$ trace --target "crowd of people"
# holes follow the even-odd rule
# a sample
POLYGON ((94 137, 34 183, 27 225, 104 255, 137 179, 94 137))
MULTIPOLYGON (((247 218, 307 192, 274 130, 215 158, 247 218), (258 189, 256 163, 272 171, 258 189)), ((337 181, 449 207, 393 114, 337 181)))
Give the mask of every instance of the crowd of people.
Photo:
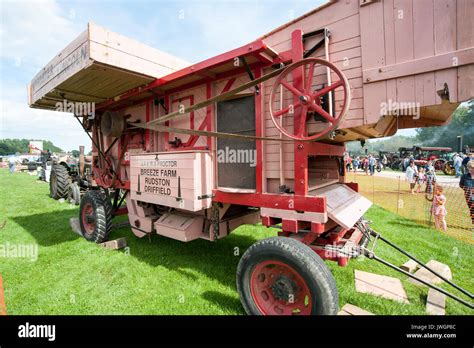
POLYGON ((467 165, 471 158, 474 158, 474 154, 470 153, 469 155, 462 153, 455 153, 452 158, 455 171, 455 174, 456 178, 460 178, 461 176, 467 172, 467 165))
POLYGON ((371 153, 366 156, 356 156, 353 158, 346 152, 344 156, 344 161, 346 168, 347 172, 360 170, 364 171, 368 175, 374 175, 377 166, 386 166, 388 161, 385 154, 381 160, 375 158, 371 153))

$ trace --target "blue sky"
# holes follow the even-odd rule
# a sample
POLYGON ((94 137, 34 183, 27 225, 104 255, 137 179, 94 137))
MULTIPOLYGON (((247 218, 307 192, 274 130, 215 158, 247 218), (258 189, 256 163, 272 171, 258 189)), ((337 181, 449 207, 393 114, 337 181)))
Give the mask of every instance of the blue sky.
POLYGON ((312 0, 246 0, 230 1, 218 0, 172 1, 166 0, 144 1, 56 1, 52 0, 36 1, 0 0, 0 138, 39 138, 51 140, 63 149, 72 150, 84 143, 87 148, 90 141, 70 114, 27 108, 26 87, 34 75, 70 42, 85 29, 89 21, 174 55, 190 62, 197 62, 242 45, 253 40, 280 25, 307 12, 325 2, 312 0))

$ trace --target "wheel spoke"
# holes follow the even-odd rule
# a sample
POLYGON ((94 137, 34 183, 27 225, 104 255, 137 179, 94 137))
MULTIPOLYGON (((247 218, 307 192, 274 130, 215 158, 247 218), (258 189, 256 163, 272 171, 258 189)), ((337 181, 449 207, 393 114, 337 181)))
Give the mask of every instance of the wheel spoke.
POLYGON ((304 134, 306 123, 308 106, 304 105, 300 116, 300 121, 298 130, 296 135, 299 136, 303 136, 304 134))
POLYGON ((312 82, 313 80, 314 70, 315 64, 311 63, 309 68, 308 75, 306 80, 305 89, 306 93, 311 93, 312 82))
POLYGON ((312 96, 315 99, 319 97, 332 91, 342 85, 343 85, 343 81, 341 80, 337 81, 337 82, 325 87, 324 88, 320 90, 315 92, 312 96))
POLYGON ((313 101, 309 103, 310 107, 324 118, 331 123, 335 123, 336 119, 333 117, 320 106, 318 105, 313 101))
POLYGON ((300 91, 295 87, 286 81, 282 80, 280 83, 285 87, 292 93, 296 96, 300 97, 303 93, 300 91))
POLYGON ((289 105, 285 108, 274 112, 273 115, 275 117, 279 117, 290 112, 290 111, 293 106, 293 112, 297 107, 301 107, 300 102, 295 103, 297 104, 293 104, 289 105))

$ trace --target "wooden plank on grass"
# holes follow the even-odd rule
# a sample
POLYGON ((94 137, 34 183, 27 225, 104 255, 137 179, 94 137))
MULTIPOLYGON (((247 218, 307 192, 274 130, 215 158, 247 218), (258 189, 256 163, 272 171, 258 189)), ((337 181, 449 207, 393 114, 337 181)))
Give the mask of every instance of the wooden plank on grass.
POLYGON ((99 245, 107 249, 109 249, 116 250, 121 249, 127 246, 126 238, 123 237, 118 239, 101 243, 99 245))
POLYGON ((410 260, 406 262, 401 266, 399 267, 409 273, 411 273, 413 272, 419 267, 417 263, 413 260, 410 260))
POLYGON ((339 315, 374 315, 374 314, 354 305, 350 304, 345 304, 341 310, 338 314, 339 315))
POLYGON ((443 294, 436 290, 430 288, 428 292, 426 307, 426 312, 431 315, 445 315, 446 295, 443 294))

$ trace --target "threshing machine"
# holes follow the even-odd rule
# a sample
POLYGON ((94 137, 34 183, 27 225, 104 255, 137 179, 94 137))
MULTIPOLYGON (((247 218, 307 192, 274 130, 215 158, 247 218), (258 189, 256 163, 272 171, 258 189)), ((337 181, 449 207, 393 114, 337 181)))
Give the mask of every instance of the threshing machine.
POLYGON ((363 217, 372 203, 359 194, 357 183, 347 182, 344 163, 345 141, 391 136, 399 129, 447 124, 456 106, 474 96, 474 39, 472 35, 473 2, 467 1, 331 1, 330 2, 274 30, 253 42, 195 64, 190 64, 91 24, 86 31, 50 62, 33 80, 29 88, 29 103, 33 107, 54 109, 58 102, 95 103, 94 115, 74 114, 93 142, 92 169, 95 188, 83 196, 80 207, 80 221, 83 235, 87 240, 99 243, 109 238, 113 215, 128 214, 132 232, 138 237, 157 234, 185 242, 202 239, 214 242, 227 236, 240 225, 261 222, 265 226, 279 228, 278 236, 256 242, 242 256, 237 271, 237 288, 246 312, 254 314, 335 314, 338 310, 338 293, 335 280, 323 260, 332 260, 344 267, 350 258, 363 254, 380 261, 367 244, 371 238, 385 240, 371 229, 363 217))

